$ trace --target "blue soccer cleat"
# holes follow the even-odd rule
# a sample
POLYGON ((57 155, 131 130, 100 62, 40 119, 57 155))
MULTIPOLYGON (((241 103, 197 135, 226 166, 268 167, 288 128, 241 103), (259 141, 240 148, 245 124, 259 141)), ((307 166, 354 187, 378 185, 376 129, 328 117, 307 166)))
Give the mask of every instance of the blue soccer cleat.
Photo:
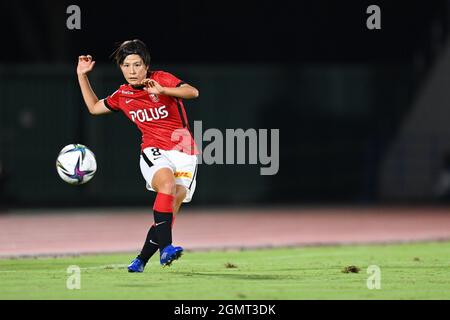
POLYGON ((170 266, 173 261, 176 260, 181 257, 183 250, 183 248, 179 246, 175 247, 171 245, 167 245, 161 252, 160 257, 160 264, 164 266, 170 266))
POLYGON ((145 265, 143 261, 138 258, 135 258, 128 267, 128 272, 143 272, 145 267, 145 265))

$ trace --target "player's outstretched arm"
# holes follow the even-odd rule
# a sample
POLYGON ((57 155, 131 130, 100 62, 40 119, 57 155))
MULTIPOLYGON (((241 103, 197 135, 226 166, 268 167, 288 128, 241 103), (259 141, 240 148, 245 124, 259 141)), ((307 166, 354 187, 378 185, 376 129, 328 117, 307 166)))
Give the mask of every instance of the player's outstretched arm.
POLYGON ((162 87, 159 83, 152 79, 144 79, 141 83, 145 86, 145 90, 150 93, 157 94, 161 94, 183 99, 193 99, 199 97, 199 91, 194 87, 190 85, 185 83, 178 87, 173 88, 169 87, 162 87))
POLYGON ((103 100, 99 100, 91 86, 87 74, 91 72, 96 62, 92 60, 92 56, 88 55, 79 56, 77 70, 78 79, 84 101, 90 113, 94 115, 106 114, 112 112, 105 105, 103 100))

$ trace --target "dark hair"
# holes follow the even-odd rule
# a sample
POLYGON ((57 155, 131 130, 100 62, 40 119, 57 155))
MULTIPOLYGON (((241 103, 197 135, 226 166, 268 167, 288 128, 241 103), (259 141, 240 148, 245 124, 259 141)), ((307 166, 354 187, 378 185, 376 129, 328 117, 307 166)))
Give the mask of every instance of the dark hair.
POLYGON ((145 65, 149 67, 151 59, 149 51, 145 43, 138 39, 130 40, 125 41, 113 52, 111 56, 115 61, 118 66, 120 66, 128 55, 135 54, 139 55, 142 59, 145 65))

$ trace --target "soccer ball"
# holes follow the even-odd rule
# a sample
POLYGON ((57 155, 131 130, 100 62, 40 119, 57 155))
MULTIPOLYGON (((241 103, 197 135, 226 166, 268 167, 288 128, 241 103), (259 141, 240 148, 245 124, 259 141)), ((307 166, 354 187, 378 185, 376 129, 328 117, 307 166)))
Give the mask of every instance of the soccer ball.
POLYGON ((63 181, 73 185, 78 185, 86 183, 92 179, 97 169, 96 159, 94 153, 87 147, 81 144, 71 144, 64 147, 60 152, 57 158, 56 165, 57 172, 63 181))

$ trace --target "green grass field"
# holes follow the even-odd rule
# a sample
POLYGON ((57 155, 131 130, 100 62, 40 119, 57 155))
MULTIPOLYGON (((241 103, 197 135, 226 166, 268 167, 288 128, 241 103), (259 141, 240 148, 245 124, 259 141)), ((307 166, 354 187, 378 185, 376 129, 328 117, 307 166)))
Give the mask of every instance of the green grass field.
POLYGON ((450 242, 434 242, 393 245, 337 246, 229 251, 188 252, 170 267, 161 268, 154 256, 144 273, 139 274, 127 273, 126 266, 135 254, 93 255, 50 258, 0 259, 0 299, 207 299, 394 299, 450 299, 450 242), (78 265, 81 270, 80 289, 68 290, 66 284, 68 277, 67 268, 71 265, 78 265), (381 271, 381 288, 369 290, 367 284, 369 265, 378 265, 381 271), (361 269, 358 273, 343 273, 343 269, 351 264, 361 269))

